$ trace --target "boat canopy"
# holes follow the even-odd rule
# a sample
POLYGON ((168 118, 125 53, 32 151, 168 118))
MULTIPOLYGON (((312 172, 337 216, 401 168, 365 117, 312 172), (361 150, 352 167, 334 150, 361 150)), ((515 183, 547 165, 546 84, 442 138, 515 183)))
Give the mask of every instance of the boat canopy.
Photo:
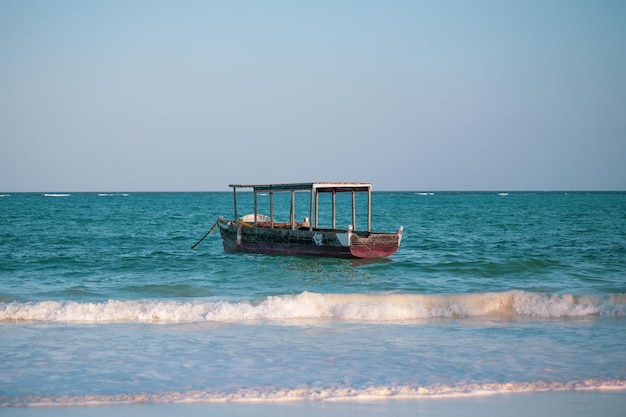
POLYGON ((362 192, 371 191, 371 183, 355 182, 309 182, 307 183, 292 183, 270 184, 229 184, 229 187, 234 188, 252 188, 256 191, 311 191, 313 190, 317 192, 362 192))
MULTIPOLYGON (((333 193, 332 206, 332 228, 336 228, 336 209, 335 194, 339 192, 352 192, 352 227, 356 229, 356 213, 355 192, 367 192, 368 196, 367 205, 367 230, 371 232, 371 193, 372 187, 371 183, 357 182, 309 182, 307 183, 290 183, 268 184, 229 184, 229 187, 233 188, 234 198, 234 209, 235 219, 238 219, 237 206, 237 188, 252 188, 254 192, 254 219, 257 215, 257 192, 269 192, 270 196, 270 217, 272 220, 272 228, 274 214, 273 199, 272 195, 274 191, 287 192, 292 192, 290 222, 294 225, 295 207, 295 192, 300 191, 307 191, 311 192, 310 206, 310 214, 311 220, 313 220, 316 228, 318 224, 318 219, 319 193, 333 193)), ((313 221, 310 221, 310 230, 313 230, 313 221)))

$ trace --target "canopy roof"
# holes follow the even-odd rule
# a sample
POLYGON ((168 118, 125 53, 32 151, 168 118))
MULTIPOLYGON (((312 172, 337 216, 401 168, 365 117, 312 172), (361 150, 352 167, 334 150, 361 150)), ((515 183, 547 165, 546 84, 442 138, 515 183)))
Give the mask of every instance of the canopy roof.
POLYGON ((229 187, 236 188, 252 188, 256 191, 310 191, 314 190, 318 192, 332 192, 371 191, 371 183, 357 182, 309 182, 307 183, 292 183, 270 184, 229 184, 229 187))

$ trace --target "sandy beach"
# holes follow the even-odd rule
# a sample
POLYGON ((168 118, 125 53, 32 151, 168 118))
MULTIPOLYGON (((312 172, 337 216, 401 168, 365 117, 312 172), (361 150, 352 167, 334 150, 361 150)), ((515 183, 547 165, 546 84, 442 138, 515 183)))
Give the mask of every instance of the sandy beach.
POLYGON ((255 402, 204 403, 182 404, 149 404, 41 407, 25 407, 3 408, 0 413, 5 417, 57 417, 78 416, 107 417, 113 415, 119 417, 134 416, 188 417, 205 416, 236 416, 240 417, 257 416, 290 417, 296 415, 300 417, 317 416, 339 417, 348 415, 369 416, 392 416, 397 417, 421 415, 446 417, 459 415, 487 417, 492 416, 525 417, 530 415, 535 417, 548 416, 585 416, 622 417, 626 407, 626 392, 590 392, 568 391, 564 392, 530 393, 526 394, 507 394, 473 397, 437 398, 409 400, 361 401, 303 401, 263 403, 255 402))

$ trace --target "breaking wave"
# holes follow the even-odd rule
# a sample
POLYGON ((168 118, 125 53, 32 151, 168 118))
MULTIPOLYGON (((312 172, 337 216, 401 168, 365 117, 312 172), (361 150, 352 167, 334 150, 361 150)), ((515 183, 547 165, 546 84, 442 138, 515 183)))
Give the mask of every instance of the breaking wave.
POLYGON ((347 321, 398 322, 431 318, 466 317, 497 315, 549 318, 596 316, 615 317, 626 317, 626 294, 603 296, 560 294, 548 294, 520 291, 449 295, 391 294, 325 294, 306 292, 295 295, 271 296, 257 301, 241 301, 117 300, 98 302, 55 301, 0 303, 0 321, 29 321, 95 323, 122 322, 235 322, 259 320, 324 319, 347 321))
POLYGON ((56 396, 52 397, 40 396, 30 396, 15 398, 0 396, 0 406, 71 406, 121 404, 139 404, 242 402, 252 402, 325 401, 383 400, 402 399, 474 397, 501 394, 571 391, 626 391, 626 380, 617 379, 611 380, 590 380, 564 382, 518 382, 496 383, 470 383, 458 385, 413 386, 375 386, 362 389, 330 387, 326 388, 308 387, 291 388, 243 389, 233 392, 205 392, 201 391, 183 392, 172 392, 157 394, 148 393, 103 395, 56 396))
POLYGON ((101 197, 106 197, 123 196, 127 196, 130 194, 126 193, 98 193, 97 195, 101 197))

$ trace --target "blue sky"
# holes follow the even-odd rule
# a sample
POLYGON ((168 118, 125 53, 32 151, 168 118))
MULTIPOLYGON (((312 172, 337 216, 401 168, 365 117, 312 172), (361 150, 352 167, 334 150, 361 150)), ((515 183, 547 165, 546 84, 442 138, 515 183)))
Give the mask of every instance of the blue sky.
POLYGON ((0 0, 0 191, 225 191, 228 183, 320 181, 370 181, 377 190, 626 190, 626 2, 597 0, 451 1, 190 1, 0 0))

